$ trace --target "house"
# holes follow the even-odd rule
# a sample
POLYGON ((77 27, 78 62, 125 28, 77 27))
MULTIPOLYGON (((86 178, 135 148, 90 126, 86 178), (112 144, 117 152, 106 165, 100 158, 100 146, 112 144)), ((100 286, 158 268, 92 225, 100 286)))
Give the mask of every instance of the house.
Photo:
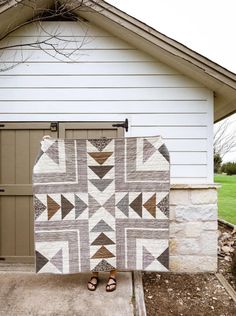
POLYGON ((1 51, 0 94, 1 163, 0 256, 1 262, 32 262, 34 258, 32 198, 31 178, 32 169, 42 136, 48 134, 54 137, 69 138, 121 137, 155 135, 161 134, 170 152, 171 165, 170 224, 170 270, 176 272, 200 272, 217 270, 217 187, 213 179, 213 123, 235 112, 236 108, 236 75, 130 16, 104 1, 87 1, 81 6, 79 1, 60 1, 79 19, 76 21, 60 16, 51 20, 27 23, 35 15, 51 7, 53 1, 41 0, 29 5, 25 1, 17 2, 12 0, 4 2, 0 7, 0 25, 1 35, 0 48, 7 47, 1 51), (124 124, 128 119, 128 129, 124 124))

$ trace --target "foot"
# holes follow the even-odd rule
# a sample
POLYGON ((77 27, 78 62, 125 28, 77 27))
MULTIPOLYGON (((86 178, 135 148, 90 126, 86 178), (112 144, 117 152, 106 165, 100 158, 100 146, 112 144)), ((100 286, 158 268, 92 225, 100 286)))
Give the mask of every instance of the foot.
POLYGON ((92 276, 90 280, 90 282, 89 280, 87 286, 90 291, 92 291, 96 290, 98 283, 98 277, 94 276, 92 276))
POLYGON ((106 287, 106 291, 109 292, 111 292, 115 290, 116 288, 116 280, 115 278, 110 276, 107 283, 106 287))

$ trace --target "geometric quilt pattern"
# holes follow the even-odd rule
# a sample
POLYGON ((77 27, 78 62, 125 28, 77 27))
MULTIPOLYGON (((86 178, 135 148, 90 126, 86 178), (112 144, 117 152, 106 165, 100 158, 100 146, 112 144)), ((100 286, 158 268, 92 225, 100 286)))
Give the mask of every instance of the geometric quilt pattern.
POLYGON ((64 274, 94 271, 109 271, 115 269, 123 271, 135 270, 154 271, 169 271, 169 201, 170 179, 170 164, 168 151, 160 136, 140 137, 84 139, 59 139, 47 138, 41 141, 41 148, 36 159, 33 169, 34 238, 35 246, 35 273, 47 273, 64 274))

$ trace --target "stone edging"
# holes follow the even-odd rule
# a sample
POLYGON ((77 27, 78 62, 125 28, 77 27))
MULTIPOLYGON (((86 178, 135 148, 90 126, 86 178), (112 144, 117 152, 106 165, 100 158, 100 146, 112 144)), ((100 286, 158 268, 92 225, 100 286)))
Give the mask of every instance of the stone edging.
POLYGON ((215 273, 215 275, 224 288, 236 304, 236 293, 232 286, 229 283, 221 273, 215 273))
POLYGON ((212 183, 214 184, 172 184, 170 185, 170 189, 178 190, 195 189, 217 189, 221 187, 221 184, 217 183, 212 183))
POLYGON ((133 282, 134 300, 134 315, 137 316, 146 316, 146 309, 144 297, 143 287, 142 276, 142 272, 140 271, 134 271, 132 272, 133 282))
POLYGON ((229 227, 231 228, 235 228, 236 225, 233 224, 222 219, 218 219, 218 221, 219 223, 229 227))

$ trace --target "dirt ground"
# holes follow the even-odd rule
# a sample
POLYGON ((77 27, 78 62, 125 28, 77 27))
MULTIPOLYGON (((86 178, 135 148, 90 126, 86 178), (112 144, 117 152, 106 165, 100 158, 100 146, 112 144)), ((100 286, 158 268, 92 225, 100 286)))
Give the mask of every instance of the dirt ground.
MULTIPOLYGON (((236 305, 214 274, 207 273, 189 274, 160 273, 148 272, 143 272, 143 281, 145 301, 147 313, 148 316, 164 316, 168 315, 189 316, 205 316, 209 315, 220 316, 236 316, 236 305)), ((236 286, 236 281, 231 272, 231 262, 225 261, 224 258, 219 257, 219 271, 225 276, 232 286, 236 286)), ((225 228, 220 227, 221 231, 225 231, 225 228)))

